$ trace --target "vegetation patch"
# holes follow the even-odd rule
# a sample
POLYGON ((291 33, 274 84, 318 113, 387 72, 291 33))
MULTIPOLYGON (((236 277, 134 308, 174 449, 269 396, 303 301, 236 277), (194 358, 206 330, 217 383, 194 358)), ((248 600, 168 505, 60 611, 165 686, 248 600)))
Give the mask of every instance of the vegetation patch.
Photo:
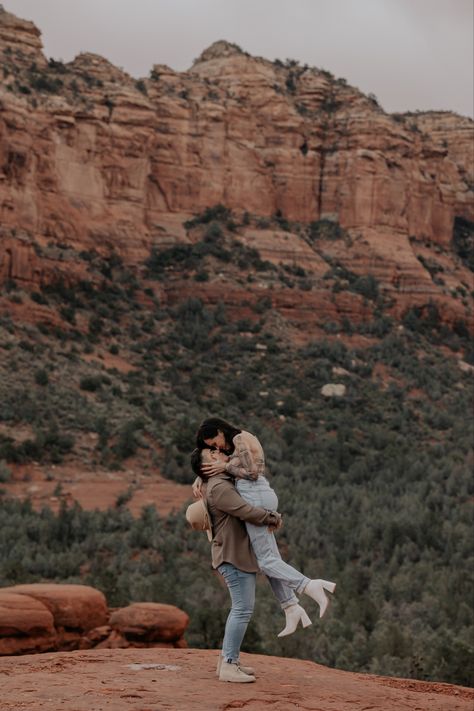
POLYGON ((454 249, 463 262, 470 270, 474 272, 474 222, 462 217, 456 217, 454 222, 453 235, 453 239, 452 240, 454 249))
MULTIPOLYGON (((332 263, 330 278, 373 303, 373 321, 356 327, 346 322, 336 338, 332 333, 300 347, 282 337, 273 324, 271 289, 237 315, 222 302, 205 304, 194 281, 188 283, 196 290, 171 306, 160 302, 154 286, 129 270, 115 254, 106 259, 87 252, 88 279, 71 288, 60 280, 37 293, 55 313, 74 311, 76 326, 65 319, 63 329, 36 327, 0 317, 0 476, 6 487, 17 464, 31 461, 108 468, 145 461, 173 481, 189 484, 194 479, 188 463, 196 426, 206 416, 219 415, 258 434, 264 446, 268 468, 286 522, 278 538, 288 560, 311 577, 325 576, 338 582, 333 608, 319 634, 278 641, 275 635, 279 610, 264 579, 259 582, 257 609, 245 649, 312 659, 344 670, 471 684, 468 660, 473 626, 472 581, 465 571, 471 552, 472 449, 471 378, 439 345, 451 344, 465 359, 469 344, 466 325, 458 322, 451 334, 445 331, 435 305, 406 313, 401 329, 383 313, 378 282, 332 263), (323 398, 323 385, 343 382, 347 393, 341 398, 323 398), (354 347, 349 330, 373 336, 370 347, 354 347)), ((30 504, 10 501, 4 491, 0 504, 0 585, 48 580, 92 584, 104 591, 113 607, 139 599, 176 603, 191 615, 190 645, 214 648, 220 640, 227 608, 226 592, 209 573, 208 541, 189 529, 182 513, 163 519, 150 506, 135 520, 127 510, 128 490, 109 512, 87 512, 63 505, 59 513, 33 511, 30 504)), ((196 272, 227 263, 218 256, 228 251, 233 262, 261 258, 238 243, 238 234, 214 217, 193 227, 199 240, 182 252, 164 250, 153 257, 165 266, 142 265, 147 275, 156 271, 161 279, 185 275, 184 263, 196 272), (194 246, 206 253, 195 264, 194 246)), ((309 279, 308 270, 293 266, 268 272, 268 278, 309 279)), ((29 295, 18 287, 13 293, 26 300, 29 295)), ((255 274, 255 267, 243 267, 238 273, 255 274)))

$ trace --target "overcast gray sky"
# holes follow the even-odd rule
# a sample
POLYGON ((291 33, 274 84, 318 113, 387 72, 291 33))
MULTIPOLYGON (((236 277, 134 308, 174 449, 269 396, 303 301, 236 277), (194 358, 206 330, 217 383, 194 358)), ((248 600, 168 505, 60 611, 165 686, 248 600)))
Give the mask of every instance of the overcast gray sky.
POLYGON ((215 40, 222 39, 237 43, 247 52, 273 60, 291 58, 330 71, 366 93, 373 92, 386 111, 443 109, 473 116, 474 0, 3 0, 5 9, 25 19, 31 19, 42 31, 46 56, 68 61, 81 51, 91 51, 102 55, 134 76, 147 76, 153 64, 164 63, 179 71, 189 68, 196 57, 215 40))

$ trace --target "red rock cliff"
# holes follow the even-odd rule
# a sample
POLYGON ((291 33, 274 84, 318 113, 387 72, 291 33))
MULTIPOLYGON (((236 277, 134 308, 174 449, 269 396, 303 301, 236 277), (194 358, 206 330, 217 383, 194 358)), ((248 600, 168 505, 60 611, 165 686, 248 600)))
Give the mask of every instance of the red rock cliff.
MULTIPOLYGON (((330 246, 330 255, 358 274, 372 273, 394 297, 400 312, 409 304, 439 299, 444 302, 446 319, 470 318, 470 309, 452 297, 452 290, 469 283, 469 273, 451 249, 455 215, 474 220, 472 143, 473 121, 448 112, 390 116, 375 101, 331 74, 290 61, 285 64, 251 56, 227 42, 216 42, 200 56, 188 72, 178 73, 163 65, 155 65, 149 78, 138 82, 97 55, 83 53, 68 65, 44 59, 38 30, 32 24, 0 11, 0 50, 5 68, 0 87, 0 219, 5 249, 0 257, 0 276, 40 282, 45 265, 34 253, 33 244, 62 243, 80 249, 116 250, 126 261, 137 262, 148 254, 150 247, 188 239, 181 223, 186 217, 219 202, 236 211, 268 216, 278 213, 288 220, 305 223, 322 219, 337 221, 354 238, 351 245, 330 246), (435 250, 448 277, 444 289, 435 284, 425 264, 435 250)), ((269 234, 249 231, 244 240, 280 260, 281 230, 269 234)), ((297 234, 292 234, 290 252, 295 263, 310 248, 297 234)), ((311 248, 311 260, 321 260, 311 248)))

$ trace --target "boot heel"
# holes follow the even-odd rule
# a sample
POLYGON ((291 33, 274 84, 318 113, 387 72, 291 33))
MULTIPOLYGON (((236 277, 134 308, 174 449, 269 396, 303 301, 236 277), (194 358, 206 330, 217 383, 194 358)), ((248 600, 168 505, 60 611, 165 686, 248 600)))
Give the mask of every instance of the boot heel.
POLYGON ((322 618, 327 608, 329 601, 324 591, 332 592, 335 590, 336 584, 330 581, 320 579, 310 580, 310 581, 303 591, 314 599, 320 605, 320 618, 322 618))
POLYGON ((330 582, 331 581, 322 580, 322 587, 326 590, 331 593, 334 593, 336 587, 336 583, 330 582))
POLYGON ((300 622, 304 628, 309 627, 312 623, 309 617, 303 608, 298 603, 285 609, 286 625, 284 629, 276 636, 283 637, 295 632, 300 622))

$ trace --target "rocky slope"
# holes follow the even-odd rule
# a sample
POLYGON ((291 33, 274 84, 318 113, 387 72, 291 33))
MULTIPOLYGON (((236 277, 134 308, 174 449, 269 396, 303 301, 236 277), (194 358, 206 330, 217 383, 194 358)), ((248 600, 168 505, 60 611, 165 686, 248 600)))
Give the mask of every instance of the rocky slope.
MULTIPOLYGON (((471 282, 470 272, 452 243, 454 219, 474 220, 472 120, 449 113, 401 115, 385 114, 376 101, 327 72, 302 66, 297 61, 273 62, 251 56, 228 42, 216 42, 198 58, 188 72, 178 73, 163 65, 154 65, 149 78, 137 81, 98 55, 82 54, 66 65, 43 57, 39 32, 33 25, 0 11, 0 51, 4 68, 0 89, 0 209, 1 233, 0 276, 31 288, 64 277, 72 281, 84 278, 85 264, 54 253, 54 246, 119 254, 128 264, 140 265, 152 249, 194 240, 182 223, 193 214, 222 202, 241 223, 239 238, 276 264, 285 263, 308 270, 309 291, 295 298, 307 313, 323 310, 340 321, 345 315, 358 321, 367 319, 362 300, 352 297, 335 304, 322 277, 335 262, 357 275, 371 275, 378 281, 396 317, 410 307, 436 303, 445 323, 472 322, 472 306, 467 296, 471 282), (308 238, 307 224, 340 224, 347 239, 334 240, 318 232, 316 240, 308 238)), ((248 294, 258 300, 266 283, 237 290, 215 283, 199 286, 204 301, 220 298, 240 306, 248 294)), ((278 288, 272 306, 285 318, 294 312, 294 296, 288 289, 278 288)), ((184 288, 180 282, 164 290, 171 300, 184 288)))
MULTIPOLYGON (((62 463, 49 467, 33 462, 10 466, 12 477, 7 481, 2 482, 1 487, 9 496, 23 500, 28 499, 36 510, 47 507, 56 512, 60 509, 61 504, 72 505, 75 501, 86 510, 104 510, 117 506, 118 501, 123 500, 134 516, 139 516, 143 507, 153 505, 161 515, 165 516, 173 511, 180 510, 185 503, 193 500, 189 486, 170 481, 159 474, 156 467, 150 468, 148 459, 140 456, 133 461, 128 461, 127 466, 113 470, 97 467, 91 467, 89 461, 84 462, 83 458, 71 463, 62 463)), ((17 438, 22 436, 21 428, 15 426, 11 430, 17 438)), ((4 434, 5 428, 1 427, 0 434, 4 434)))
POLYGON ((39 656, 8 657, 2 658, 2 707, 4 711, 17 711, 28 707, 36 710, 55 711, 72 707, 77 711, 95 709, 119 711, 157 708, 178 711, 224 711, 238 708, 247 711, 261 711, 270 707, 276 711, 302 710, 308 711, 360 711, 370 709, 381 711, 465 711, 471 710, 474 697, 472 690, 450 685, 356 674, 330 669, 308 661, 244 654, 243 662, 256 668, 257 682, 249 684, 225 684, 217 681, 215 674, 217 650, 136 650, 77 651, 68 653, 50 653, 39 656))

